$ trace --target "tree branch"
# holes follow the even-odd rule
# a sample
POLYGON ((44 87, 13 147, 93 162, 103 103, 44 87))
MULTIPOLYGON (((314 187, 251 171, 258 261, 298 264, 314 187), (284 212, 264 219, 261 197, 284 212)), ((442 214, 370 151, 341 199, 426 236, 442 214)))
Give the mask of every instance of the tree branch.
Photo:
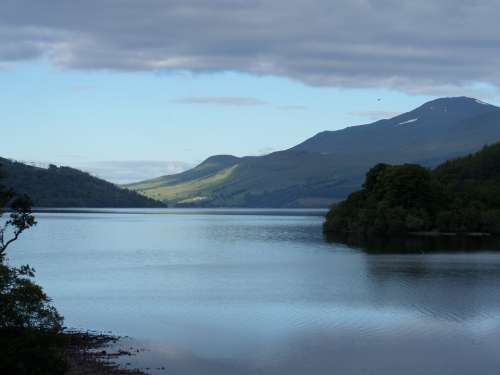
POLYGON ((18 239, 22 232, 31 227, 37 224, 31 210, 32 203, 28 196, 22 196, 16 197, 11 190, 6 194, 7 196, 6 203, 2 209, 0 209, 0 218, 7 207, 13 211, 10 215, 10 219, 6 221, 0 231, 0 262, 5 255, 8 246, 18 239), (13 227, 13 236, 6 241, 5 236, 5 232, 9 227, 13 227))
POLYGON ((12 205, 15 201, 17 197, 11 192, 6 193, 11 197, 2 205, 4 206, 0 206, 0 217, 9 209, 10 209, 12 205))
POLYGON ((4 256, 7 248, 10 244, 17 240, 22 232, 28 228, 23 228, 23 229, 15 231, 14 236, 6 242, 4 242, 3 234, 2 232, 2 237, 0 247, 0 258, 4 256))

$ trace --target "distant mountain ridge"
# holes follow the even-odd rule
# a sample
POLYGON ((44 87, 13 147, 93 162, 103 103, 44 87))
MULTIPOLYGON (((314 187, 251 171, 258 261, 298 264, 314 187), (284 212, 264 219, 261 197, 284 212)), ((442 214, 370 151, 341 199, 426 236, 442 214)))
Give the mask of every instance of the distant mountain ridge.
POLYGON ((47 168, 43 168, 32 166, 2 158, 0 158, 0 184, 13 189, 19 194, 28 194, 32 199, 36 207, 78 207, 123 208, 164 207, 162 203, 143 196, 135 192, 123 189, 111 183, 92 176, 87 173, 68 167, 57 167, 52 165, 47 168))
POLYGON ((378 121, 370 124, 350 127, 336 131, 327 131, 320 133, 291 149, 298 150, 334 154, 352 154, 353 145, 363 154, 372 154, 376 153, 392 162, 411 159, 432 160, 435 155, 441 159, 441 153, 446 152, 463 154, 467 148, 477 148, 477 142, 492 141, 499 135, 497 126, 490 126, 490 121, 494 120, 497 125, 500 114, 500 108, 477 100, 465 97, 435 99, 411 111, 392 118, 378 121), (431 158, 422 152, 431 152, 431 158))
POLYGON ((212 156, 196 167, 183 173, 127 185, 127 187, 147 196, 176 206, 241 207, 326 207, 360 188, 365 173, 374 165, 382 162, 391 164, 416 163, 429 167, 435 166, 447 160, 473 152, 500 139, 500 108, 471 98, 456 97, 433 100, 411 111, 389 119, 380 120, 370 124, 349 127, 341 130, 321 132, 291 149, 257 157, 236 157, 228 155, 212 156))
POLYGON ((436 99, 404 114, 365 125, 353 126, 341 130, 321 132, 292 148, 262 156, 237 157, 230 155, 214 155, 197 166, 185 172, 127 185, 122 189, 113 184, 72 168, 51 166, 47 169, 23 164, 0 158, 0 171, 7 176, 1 183, 33 197, 36 206, 59 207, 161 207, 165 205, 185 207, 197 206, 216 207, 327 207, 359 189, 366 173, 376 163, 394 164, 415 163, 428 167, 433 167, 445 161, 477 151, 485 145, 500 141, 500 108, 471 98, 457 97, 436 99))

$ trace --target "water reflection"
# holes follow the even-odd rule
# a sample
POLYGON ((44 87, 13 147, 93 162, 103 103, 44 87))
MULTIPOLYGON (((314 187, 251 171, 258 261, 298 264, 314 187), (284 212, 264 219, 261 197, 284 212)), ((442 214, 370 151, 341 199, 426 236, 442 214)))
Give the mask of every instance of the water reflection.
POLYGON ((389 236, 365 236, 353 234, 340 234, 328 233, 323 236, 327 242, 334 244, 343 245, 361 250, 367 253, 386 253, 401 254, 412 253, 416 254, 421 253, 454 252, 500 251, 500 237, 490 236, 417 236, 417 235, 397 237, 389 236))
POLYGON ((490 237, 407 237, 393 238, 346 236, 330 236, 326 240, 335 246, 346 246, 357 249, 365 254, 364 261, 369 282, 371 304, 384 308, 404 308, 435 319, 459 322, 480 318, 488 318, 500 311, 500 293, 496 292, 500 283, 500 251, 500 242, 498 238, 490 237))

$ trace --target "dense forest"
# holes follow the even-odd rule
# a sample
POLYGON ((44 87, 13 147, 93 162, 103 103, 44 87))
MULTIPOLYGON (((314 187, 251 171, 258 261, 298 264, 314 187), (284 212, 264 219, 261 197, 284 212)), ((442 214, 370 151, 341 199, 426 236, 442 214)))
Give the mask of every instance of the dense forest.
POLYGON ((496 143, 468 156, 446 162, 432 170, 413 164, 396 165, 378 164, 367 173, 365 181, 361 190, 351 194, 346 200, 335 206, 328 212, 324 226, 324 232, 351 233, 371 235, 398 234, 421 232, 466 233, 481 233, 500 234, 500 143, 496 143))
POLYGON ((120 188, 113 184, 73 168, 50 165, 48 169, 35 167, 1 158, 0 159, 0 169, 4 177, 3 184, 8 187, 14 189, 21 194, 30 195, 36 207, 123 207, 127 208, 138 207, 163 207, 163 204, 132 191, 120 188))

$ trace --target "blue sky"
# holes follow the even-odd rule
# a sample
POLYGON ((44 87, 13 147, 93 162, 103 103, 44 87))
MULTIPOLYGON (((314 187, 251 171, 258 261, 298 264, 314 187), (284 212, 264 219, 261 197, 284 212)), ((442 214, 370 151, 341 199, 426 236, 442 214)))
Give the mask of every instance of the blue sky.
POLYGON ((194 164, 213 154, 256 155, 293 146, 320 131, 338 129, 351 125, 370 122, 378 116, 407 111, 432 97, 411 95, 382 89, 344 89, 308 86, 290 79, 237 73, 217 73, 209 74, 101 71, 95 72, 62 69, 41 63, 24 63, 0 71, 0 82, 5 89, 0 94, 3 110, 3 126, 8 127, 9 142, 4 143, 1 155, 15 159, 45 161, 71 165, 87 162, 108 161, 153 160, 160 161, 177 160, 194 164), (219 103, 223 97, 227 102, 219 103))

